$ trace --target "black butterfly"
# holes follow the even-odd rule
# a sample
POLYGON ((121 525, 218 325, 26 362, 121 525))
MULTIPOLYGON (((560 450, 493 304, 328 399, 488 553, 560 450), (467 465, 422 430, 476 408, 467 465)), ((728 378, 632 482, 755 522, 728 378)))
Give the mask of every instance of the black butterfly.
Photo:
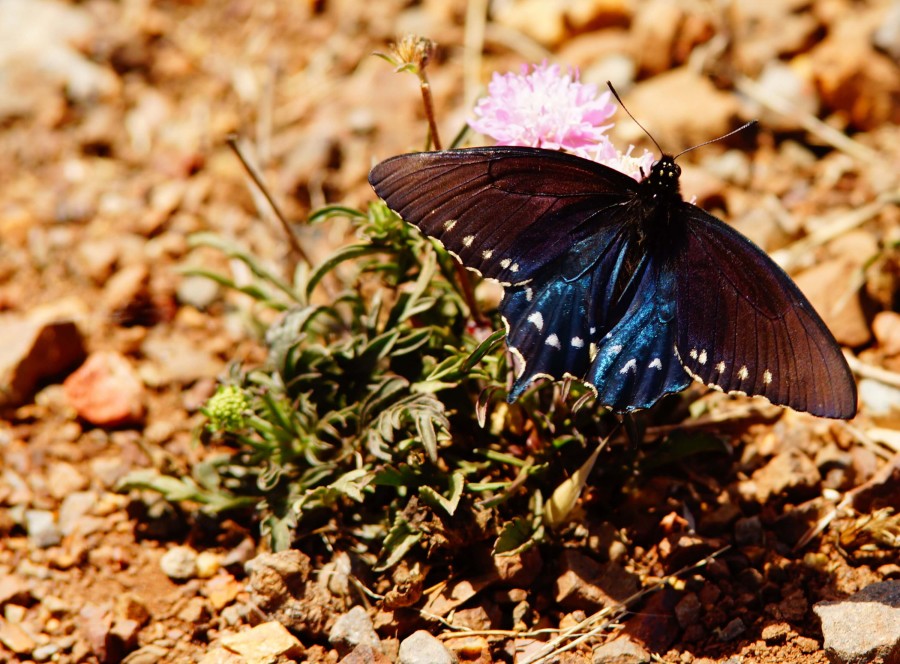
POLYGON ((596 392, 599 402, 621 413, 647 408, 664 395, 686 389, 692 380, 724 392, 764 396, 774 403, 826 417, 851 418, 857 412, 856 385, 838 344, 814 309, 785 272, 758 247, 731 227, 681 198, 679 187, 680 168, 671 156, 663 155, 641 182, 598 163, 556 151, 522 147, 487 147, 401 155, 377 164, 368 181, 389 206, 428 236, 437 239, 465 266, 505 287, 500 307, 509 348, 519 361, 518 374, 509 397, 512 402, 538 377, 581 379, 596 392))

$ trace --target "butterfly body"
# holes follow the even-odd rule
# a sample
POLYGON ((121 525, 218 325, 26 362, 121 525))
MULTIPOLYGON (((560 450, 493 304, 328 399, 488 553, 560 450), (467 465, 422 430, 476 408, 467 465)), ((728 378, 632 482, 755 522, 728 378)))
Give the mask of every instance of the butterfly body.
POLYGON ((791 280, 765 253, 727 225, 682 199, 679 187, 680 167, 665 154, 641 182, 603 165, 559 152, 523 147, 490 147, 401 155, 376 165, 368 178, 378 194, 406 220, 443 244, 462 264, 505 287, 500 307, 510 351, 517 359, 517 374, 509 398, 514 401, 537 378, 583 380, 596 394, 599 402, 621 413, 649 407, 665 394, 681 391, 694 381, 720 391, 765 396, 775 403, 829 417, 852 417, 856 409, 856 387, 846 362, 830 332, 791 280))

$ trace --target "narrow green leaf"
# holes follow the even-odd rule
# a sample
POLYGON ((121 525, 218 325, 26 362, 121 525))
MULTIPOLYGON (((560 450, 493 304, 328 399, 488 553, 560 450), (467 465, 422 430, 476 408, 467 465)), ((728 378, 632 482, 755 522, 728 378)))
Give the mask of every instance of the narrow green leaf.
POLYGON ((336 217, 343 217, 353 219, 366 219, 367 215, 353 208, 339 205, 329 205, 318 209, 311 214, 307 220, 307 224, 312 225, 336 217))
POLYGON ((368 244, 355 244, 340 249, 320 265, 310 274, 306 287, 306 297, 309 298, 317 285, 326 274, 334 269, 343 262, 378 253, 384 253, 384 249, 368 244))
POLYGON ((505 336, 505 331, 501 329, 492 333, 489 337, 479 344, 471 354, 465 360, 462 365, 462 371, 467 373, 499 344, 505 336))
POLYGON ((421 412, 416 415, 415 420, 416 429, 430 461, 437 464, 438 458, 438 449, 437 434, 435 430, 434 422, 430 414, 426 412, 421 412))
POLYGON ((409 551, 416 545, 423 536, 422 532, 412 527, 402 515, 398 515, 384 540, 382 554, 383 561, 374 568, 374 572, 381 572, 390 568, 406 556, 409 551))
POLYGON ((448 495, 444 496, 429 486, 423 486, 419 487, 419 496, 430 506, 434 509, 441 509, 446 512, 449 516, 453 516, 459 504, 465 484, 465 479, 461 473, 453 472, 449 479, 448 495))
POLYGON ((492 553, 495 555, 511 555, 524 550, 532 544, 532 537, 534 530, 530 521, 523 517, 516 517, 504 524, 497 539, 494 544, 492 553))

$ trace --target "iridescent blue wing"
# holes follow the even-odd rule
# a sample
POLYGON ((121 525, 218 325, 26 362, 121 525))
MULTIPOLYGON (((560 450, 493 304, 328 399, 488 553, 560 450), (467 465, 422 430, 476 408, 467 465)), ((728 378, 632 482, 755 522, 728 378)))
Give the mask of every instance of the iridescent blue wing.
POLYGON ((649 407, 665 394, 681 391, 692 382, 675 355, 675 309, 673 276, 659 260, 637 251, 637 241, 629 225, 621 224, 612 226, 585 244, 596 244, 593 255, 587 246, 568 255, 555 270, 556 277, 506 289, 500 308, 506 324, 510 349, 517 358, 517 377, 509 398, 516 399, 534 379, 544 377, 557 379, 567 377, 583 380, 595 393, 599 403, 621 413, 649 407), (585 269, 578 271, 584 255, 592 255, 597 258, 585 269))
POLYGON ((693 205, 683 203, 679 213, 686 221, 687 235, 684 248, 678 255, 675 272, 678 330, 676 342, 681 361, 694 379, 715 389, 765 397, 774 403, 826 417, 848 419, 856 414, 857 398, 855 381, 837 342, 809 302, 785 272, 760 249, 732 228, 693 205))
POLYGON ((467 267, 505 284, 521 283, 529 279, 608 223, 610 211, 633 200, 637 190, 637 183, 627 176, 603 165, 559 152, 534 148, 498 146, 400 155, 376 165, 369 174, 369 181, 378 195, 407 221, 417 226, 425 234, 438 240, 467 267))

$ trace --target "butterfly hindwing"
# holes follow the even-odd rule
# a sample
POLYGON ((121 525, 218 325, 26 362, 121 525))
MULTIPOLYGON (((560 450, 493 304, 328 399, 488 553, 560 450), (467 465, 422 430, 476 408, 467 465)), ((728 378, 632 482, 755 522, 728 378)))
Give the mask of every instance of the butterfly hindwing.
POLYGON ((586 378, 598 390, 598 401, 619 412, 648 408, 666 394, 680 392, 692 382, 675 354, 675 339, 677 330, 674 276, 667 267, 648 258, 627 309, 601 341, 586 378))
POLYGON ((517 398, 534 379, 572 377, 586 382, 597 395, 598 402, 619 411, 647 408, 665 394, 683 390, 692 381, 674 354, 675 310, 673 277, 646 255, 628 270, 623 267, 636 242, 632 228, 614 215, 607 227, 547 270, 550 277, 517 287, 507 287, 500 309, 507 327, 508 343, 518 362, 518 372, 509 400, 517 398))
POLYGON ((849 418, 856 412, 856 388, 852 375, 837 343, 810 303, 788 276, 760 249, 729 226, 692 205, 683 202, 680 213, 686 218, 687 237, 683 251, 679 252, 676 269, 678 334, 677 349, 681 360, 694 379, 715 389, 764 396, 774 403, 826 417, 849 418))
POLYGON ((466 266, 509 285, 531 279, 538 270, 568 252, 572 246, 602 225, 609 210, 634 198, 637 183, 628 176, 601 165, 556 151, 513 147, 489 147, 401 155, 384 161, 372 170, 368 180, 390 207, 428 236, 436 238, 466 266))

